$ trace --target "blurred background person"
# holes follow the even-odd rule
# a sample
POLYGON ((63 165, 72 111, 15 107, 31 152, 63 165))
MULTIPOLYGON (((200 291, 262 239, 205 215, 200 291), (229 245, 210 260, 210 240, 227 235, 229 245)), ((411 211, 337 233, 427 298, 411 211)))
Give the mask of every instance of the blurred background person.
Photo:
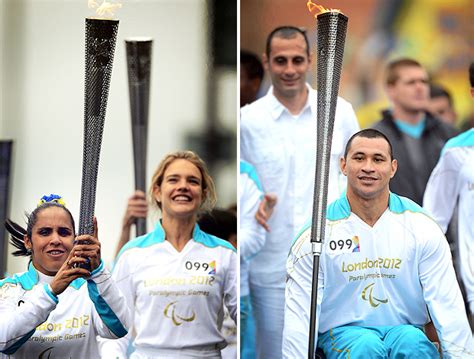
MULTIPOLYGON (((113 272, 113 276, 132 310, 135 336, 133 343, 135 349, 131 358, 162 357, 180 357, 185 358, 198 357, 221 358, 221 351, 227 344, 220 331, 223 319, 223 306, 226 306, 234 323, 237 316, 237 276, 236 250, 230 243, 202 231, 197 223, 198 214, 212 209, 217 199, 213 182, 202 159, 190 151, 170 153, 162 160, 153 175, 150 188, 151 203, 161 210, 161 218, 152 232, 128 242, 120 251, 113 272)), ((125 357, 130 335, 123 339, 103 342, 101 352, 104 357, 125 357)))
POLYGON ((447 89, 440 85, 431 83, 430 86, 430 98, 428 106, 428 111, 434 116, 448 124, 452 126, 456 126, 457 117, 453 102, 452 96, 450 94, 447 89))
POLYGON ((240 53, 240 108, 255 101, 263 79, 264 73, 263 65, 257 55, 249 51, 241 50, 240 53))
POLYGON ((402 196, 407 197, 421 205, 426 184, 430 175, 438 160, 442 147, 447 140, 457 134, 456 130, 450 125, 444 123, 427 112, 429 97, 429 80, 427 72, 421 64, 415 60, 408 58, 403 58, 390 62, 387 66, 385 83, 387 95, 391 103, 391 108, 382 111, 383 119, 371 126, 386 135, 392 144, 393 148, 393 155, 399 162, 398 170, 390 185, 391 190, 402 196))

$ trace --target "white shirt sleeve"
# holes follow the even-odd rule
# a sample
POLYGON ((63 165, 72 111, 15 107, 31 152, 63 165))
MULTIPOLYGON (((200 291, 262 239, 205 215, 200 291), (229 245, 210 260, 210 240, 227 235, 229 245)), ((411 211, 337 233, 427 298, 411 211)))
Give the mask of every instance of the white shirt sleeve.
POLYGON ((131 338, 131 334, 134 321, 134 314, 135 310, 134 303, 135 291, 133 287, 132 276, 133 271, 130 267, 129 258, 125 252, 117 261, 113 271, 112 277, 115 282, 117 287, 125 298, 125 303, 127 304, 123 306, 129 310, 129 317, 130 329, 127 335, 119 339, 109 339, 99 338, 99 348, 101 355, 101 357, 106 358, 123 359, 127 358, 127 349, 131 338))
POLYGON ((227 271, 225 276, 224 291, 224 303, 229 312, 230 316, 236 324, 237 320, 237 282, 237 257, 236 252, 232 251, 229 256, 229 261, 227 271))
POLYGON ((440 339, 444 358, 457 358, 464 357, 473 350, 472 343, 472 334, 467 319, 461 293, 455 275, 448 244, 439 227, 425 225, 419 228, 424 232, 420 237, 430 238, 421 244, 419 263, 419 275, 423 290, 423 296, 440 339))
POLYGON ((32 288, 33 292, 24 303, 18 305, 21 292, 24 292, 20 284, 5 283, 0 289, 0 352, 5 352, 5 354, 11 354, 34 334, 37 326, 46 321, 49 315, 56 307, 58 300, 47 287, 47 285, 41 284, 32 288))
POLYGON ((94 310, 92 312, 94 324, 98 335, 104 338, 116 339, 124 336, 128 333, 128 329, 131 325, 130 316, 130 312, 124 297, 113 280, 111 274, 104 267, 103 261, 100 266, 95 270, 87 281, 89 296, 94 304, 94 310))
MULTIPOLYGON (((285 312, 282 350, 283 358, 304 358, 308 356, 310 309, 312 286, 312 279, 313 257, 311 249, 311 244, 309 240, 310 232, 310 227, 300 237, 294 244, 291 250, 287 263, 288 276, 286 286, 285 312)), ((317 345, 317 336, 319 324, 319 318, 321 310, 321 303, 323 298, 324 282, 321 262, 320 264, 318 285, 317 310, 317 318, 315 330, 316 335, 315 340, 315 345, 317 345)))
POLYGON ((423 203, 424 208, 427 210, 441 227, 445 234, 451 218, 456 205, 459 193, 459 183, 458 179, 461 166, 457 157, 450 151, 446 151, 441 157, 431 175, 424 194, 423 203))
POLYGON ((239 203, 240 207, 239 245, 240 251, 240 255, 243 259, 248 260, 260 251, 265 242, 265 229, 255 220, 255 215, 258 209, 261 199, 262 192, 258 188, 254 182, 245 173, 240 175, 241 194, 239 203))

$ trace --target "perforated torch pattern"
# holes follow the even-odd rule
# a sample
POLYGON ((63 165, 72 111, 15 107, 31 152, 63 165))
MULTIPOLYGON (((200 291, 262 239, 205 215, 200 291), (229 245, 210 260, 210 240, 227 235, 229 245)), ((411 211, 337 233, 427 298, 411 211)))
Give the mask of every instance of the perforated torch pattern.
POLYGON ((338 12, 326 12, 317 16, 317 47, 318 51, 317 62, 317 83, 318 87, 317 100, 317 139, 315 185, 314 190, 311 242, 323 242, 325 231, 325 223, 327 200, 330 157, 337 100, 343 57, 348 17, 338 12))
POLYGON ((80 210, 79 229, 79 234, 93 234, 93 222, 96 194, 98 169, 104 124, 111 76, 114 53, 119 21, 115 20, 92 19, 86 18, 85 76, 85 92, 84 125, 83 165, 80 210))
MULTIPOLYGON (((130 103, 134 162, 135 188, 146 193, 146 173, 147 151, 148 118, 149 108, 150 81, 152 46, 152 40, 145 40, 141 41, 135 40, 127 40, 126 45, 130 103)), ((139 218, 136 222, 137 237, 146 233, 146 219, 139 218)))

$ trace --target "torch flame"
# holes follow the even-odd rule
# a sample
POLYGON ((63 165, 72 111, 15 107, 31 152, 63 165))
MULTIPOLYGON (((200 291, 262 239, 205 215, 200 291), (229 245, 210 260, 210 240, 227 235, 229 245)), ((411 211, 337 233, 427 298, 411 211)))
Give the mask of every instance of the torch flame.
POLYGON ((99 16, 106 18, 112 18, 114 14, 115 9, 121 8, 123 4, 117 3, 112 3, 108 1, 104 0, 100 6, 99 5, 96 0, 88 0, 88 7, 91 8, 97 8, 95 13, 99 16))
POLYGON ((312 13, 314 9, 318 9, 319 11, 313 16, 316 17, 319 15, 319 14, 327 12, 342 12, 338 9, 327 9, 320 5, 316 4, 310 0, 307 1, 307 6, 310 13, 312 13))

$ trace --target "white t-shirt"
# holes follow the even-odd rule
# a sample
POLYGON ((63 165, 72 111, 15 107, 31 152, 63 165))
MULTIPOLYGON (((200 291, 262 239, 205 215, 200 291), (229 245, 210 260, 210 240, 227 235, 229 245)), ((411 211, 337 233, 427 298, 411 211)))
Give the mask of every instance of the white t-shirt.
POLYGON ((96 335, 112 339, 125 336, 130 322, 129 311, 122 296, 102 263, 88 279, 75 279, 60 296, 55 296, 47 286, 54 278, 39 273, 30 263, 28 271, 0 281, 0 350, 6 357, 23 358, 99 358, 99 352, 96 335))
POLYGON ((460 269, 461 278, 466 289, 467 299, 470 304, 470 311, 474 316, 474 129, 470 129, 447 142, 442 151, 441 157, 431 175, 425 191, 423 204, 426 209, 440 225, 445 233, 450 221, 456 204, 459 200, 458 223, 458 242, 460 269))
MULTIPOLYGON (((317 92, 308 85, 308 101, 300 114, 295 117, 273 96, 273 87, 264 97, 241 109, 240 144, 240 154, 242 159, 252 164, 259 176, 265 193, 276 193, 278 202, 268 223, 271 229, 266 235, 265 245, 255 258, 259 265, 253 266, 250 275, 250 280, 253 285, 283 288, 285 284, 285 263, 292 241, 312 210, 315 172, 317 107, 317 92)), ((360 129, 351 104, 342 98, 338 98, 335 119, 331 153, 328 203, 338 198, 345 187, 345 177, 340 173, 339 162, 349 137, 360 129)))
MULTIPOLYGON (((224 314, 223 304, 225 304, 232 319, 236 322, 237 302, 236 251, 229 243, 200 230, 196 223, 193 235, 182 251, 178 252, 165 238, 165 232, 159 222, 154 231, 131 241, 124 246, 118 256, 113 273, 113 277, 125 296, 132 310, 135 337, 134 342, 135 352, 132 357, 144 358, 149 357, 186 357, 195 355, 213 357, 220 355, 220 350, 227 345, 220 331, 224 314)), ((105 341, 101 346, 101 353, 106 357, 125 358, 128 342, 126 338, 121 340, 105 341)))
MULTIPOLYGON (((457 283, 447 242, 439 226, 416 204, 410 200, 391 193, 388 207, 372 228, 352 212, 345 195, 328 207, 324 242, 320 260, 318 291, 317 323, 316 332, 324 333, 332 328, 346 325, 365 326, 390 326, 409 324, 422 326, 432 319, 440 339, 444 357, 462 357, 472 352, 472 337, 459 287, 457 283)), ((287 261, 288 278, 286 290, 285 325, 283 339, 283 356, 289 358, 307 356, 313 259, 310 238, 311 225, 307 224, 294 243, 287 261)))

